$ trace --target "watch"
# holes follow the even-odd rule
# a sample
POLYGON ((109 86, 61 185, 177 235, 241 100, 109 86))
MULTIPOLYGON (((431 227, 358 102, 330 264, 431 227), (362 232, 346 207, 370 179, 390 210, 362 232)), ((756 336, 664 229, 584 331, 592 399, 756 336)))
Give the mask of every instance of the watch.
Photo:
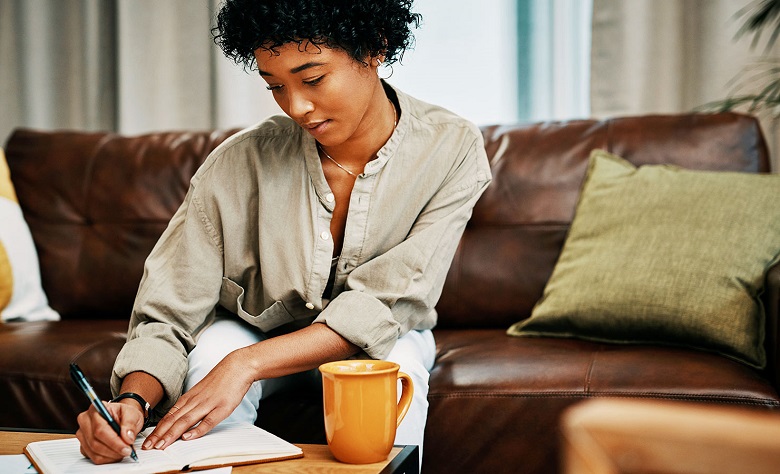
POLYGON ((109 403, 115 403, 121 400, 129 398, 134 400, 138 402, 142 408, 144 415, 144 423, 143 427, 145 428, 148 426, 150 417, 150 404, 142 397, 136 393, 132 392, 125 392, 112 399, 109 403))

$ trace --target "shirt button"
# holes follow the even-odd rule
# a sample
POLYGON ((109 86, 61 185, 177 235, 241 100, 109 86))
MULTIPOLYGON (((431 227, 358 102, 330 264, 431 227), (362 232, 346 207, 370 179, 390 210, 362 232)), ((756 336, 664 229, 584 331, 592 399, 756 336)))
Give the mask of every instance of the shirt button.
POLYGON ((307 304, 305 305, 307 309, 312 310, 310 309, 314 309, 314 305, 310 302, 307 302, 309 303, 305 303, 307 304))
POLYGON ((335 200, 335 196, 331 193, 330 193, 326 195, 325 198, 327 202, 331 203, 335 200))
POLYGON ((323 231, 320 235, 321 239, 324 240, 328 240, 329 238, 329 233, 327 231, 323 231))

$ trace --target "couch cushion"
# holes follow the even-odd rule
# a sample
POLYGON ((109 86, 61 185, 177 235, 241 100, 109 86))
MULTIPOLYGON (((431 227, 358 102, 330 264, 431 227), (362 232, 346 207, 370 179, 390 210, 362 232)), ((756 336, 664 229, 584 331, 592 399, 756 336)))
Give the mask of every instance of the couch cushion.
POLYGON ((88 318, 128 319, 143 271, 144 261, 186 195, 191 177, 213 149, 237 130, 156 133, 134 136, 97 132, 57 131, 49 132, 19 129, 11 135, 6 148, 8 162, 20 203, 36 244, 41 265, 41 280, 51 306, 61 314, 63 319, 88 318))
POLYGON ((520 319, 527 318, 541 295, 558 257, 572 219, 591 150, 599 148, 618 154, 636 165, 668 163, 692 169, 752 172, 769 170, 767 149, 757 121, 752 117, 731 113, 623 117, 604 120, 580 120, 483 127, 485 145, 494 179, 475 207, 451 267, 438 306, 440 328, 505 328, 520 319))
POLYGON ((627 343, 637 342, 685 345, 718 352, 757 367, 765 366, 763 309, 757 297, 762 291, 767 270, 780 258, 780 209, 775 201, 780 194, 780 175, 692 171, 670 166, 646 166, 638 168, 617 156, 598 150, 593 153, 576 214, 558 263, 531 318, 511 326, 510 335, 548 335, 627 343))
POLYGON ((508 458, 522 463, 522 472, 554 473, 558 461, 557 444, 559 415, 568 407, 581 400, 594 397, 636 397, 771 408, 780 408, 778 393, 759 371, 715 354, 678 348, 641 345, 624 346, 561 338, 509 338, 502 329, 484 330, 434 330, 437 346, 437 362, 431 374, 429 397, 430 406, 425 438, 424 468, 434 472, 509 472, 505 464, 508 458), (468 449, 452 449, 457 440, 468 440, 468 449))
POLYGON ((128 320, 84 321, 29 322, 0 324, 0 414, 3 427, 66 430, 76 431, 76 415, 89 407, 89 402, 78 389, 69 376, 68 363, 75 362, 80 366, 100 397, 105 400, 110 398, 109 380, 113 363, 126 338, 128 320))
POLYGON ((38 258, 31 234, 18 203, 3 151, 0 147, 0 224, 0 286, 0 321, 26 321, 59 320, 59 314, 50 308, 45 294, 41 286, 38 258))

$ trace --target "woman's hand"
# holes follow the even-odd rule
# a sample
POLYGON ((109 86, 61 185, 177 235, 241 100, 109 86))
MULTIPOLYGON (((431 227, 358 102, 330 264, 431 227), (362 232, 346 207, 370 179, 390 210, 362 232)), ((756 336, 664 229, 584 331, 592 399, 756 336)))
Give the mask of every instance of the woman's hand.
POLYGON ((118 435, 100 415, 92 404, 88 410, 78 415, 77 419, 79 426, 76 436, 80 443, 81 453, 90 459, 96 464, 103 464, 120 461, 131 453, 131 446, 144 423, 144 414, 138 402, 132 401, 126 404, 121 402, 106 404, 107 409, 121 429, 122 436, 118 435))
POLYGON ((163 449, 181 437, 185 440, 198 438, 204 435, 233 412, 249 389, 254 381, 247 363, 244 359, 245 349, 240 349, 231 353, 213 368, 206 377, 180 397, 143 444, 143 449, 163 449))
MULTIPOLYGON (((344 359, 356 353, 358 348, 324 324, 317 323, 287 334, 282 335, 233 351, 214 367, 205 378, 180 397, 143 444, 144 449, 164 449, 180 437, 186 440, 201 437, 230 415, 246 394, 255 380, 275 378, 315 368, 325 362, 344 359)), ((135 387, 128 383, 128 388, 135 387)), ((155 400, 160 400, 161 394, 155 400)))

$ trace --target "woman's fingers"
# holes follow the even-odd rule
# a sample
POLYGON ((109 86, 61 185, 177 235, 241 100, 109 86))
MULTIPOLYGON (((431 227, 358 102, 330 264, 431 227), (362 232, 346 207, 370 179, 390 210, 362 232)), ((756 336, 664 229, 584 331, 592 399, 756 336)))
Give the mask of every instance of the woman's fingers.
MULTIPOLYGON (((80 414, 77 418, 79 426, 76 436, 80 443, 81 452, 96 464, 101 464, 119 461, 131 453, 129 443, 122 439, 99 414, 93 406, 86 411, 80 414)), ((118 406, 109 406, 109 411, 115 419, 121 419, 123 409, 118 406)), ((127 415, 130 420, 132 415, 127 415)))
POLYGON ((226 357, 189 391, 181 397, 162 419, 143 445, 144 449, 163 449, 181 437, 186 440, 201 437, 230 415, 250 388, 253 381, 245 370, 246 364, 233 352, 226 357))
POLYGON ((163 449, 181 437, 181 435, 208 414, 208 411, 190 396, 188 397, 183 396, 177 402, 162 419, 157 426, 144 443, 142 447, 145 449, 163 449))
POLYGON ((80 449, 82 454, 90 459, 96 464, 102 464, 117 461, 122 458, 121 454, 113 452, 99 440, 87 434, 84 429, 80 429, 76 432, 76 436, 80 443, 80 449))
POLYGON ((216 414, 217 410, 213 410, 205 417, 193 428, 182 435, 182 439, 186 440, 197 439, 211 431, 219 422, 223 420, 226 416, 220 416, 216 414))

